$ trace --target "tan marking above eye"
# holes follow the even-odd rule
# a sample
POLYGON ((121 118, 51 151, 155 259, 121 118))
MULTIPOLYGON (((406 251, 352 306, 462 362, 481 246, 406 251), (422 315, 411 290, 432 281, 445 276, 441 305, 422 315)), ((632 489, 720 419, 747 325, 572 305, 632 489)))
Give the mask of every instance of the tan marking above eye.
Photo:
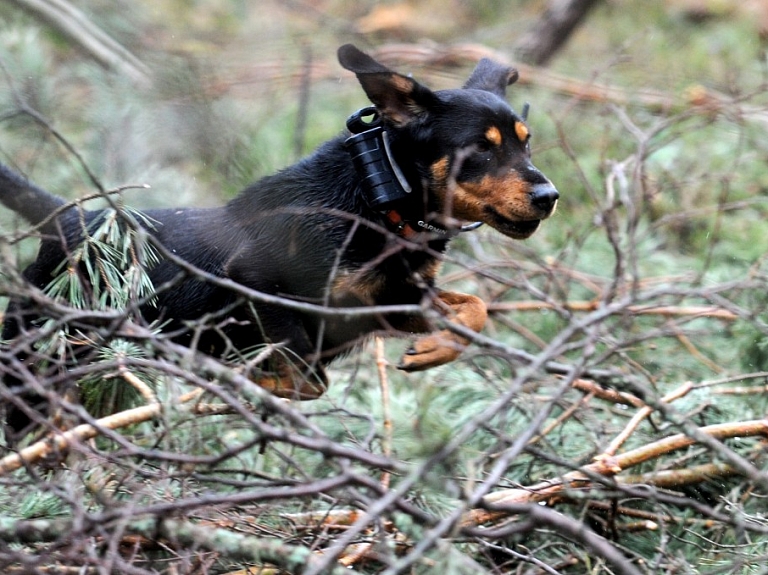
POLYGON ((485 137, 492 145, 496 146, 500 146, 502 142, 502 136, 500 130, 495 126, 491 126, 485 133, 485 137))
POLYGON ((520 122, 515 122, 515 131, 517 136, 521 142, 526 142, 530 134, 528 128, 524 123, 520 122))

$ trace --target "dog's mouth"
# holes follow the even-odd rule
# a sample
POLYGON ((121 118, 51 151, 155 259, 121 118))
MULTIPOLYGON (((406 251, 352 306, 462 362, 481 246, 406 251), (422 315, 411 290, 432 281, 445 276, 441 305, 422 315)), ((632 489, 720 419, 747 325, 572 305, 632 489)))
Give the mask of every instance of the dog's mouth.
POLYGON ((541 223, 541 219, 515 221, 502 216, 499 212, 492 207, 488 206, 484 209, 491 219, 487 223, 503 234, 514 239, 526 239, 535 233, 541 223))

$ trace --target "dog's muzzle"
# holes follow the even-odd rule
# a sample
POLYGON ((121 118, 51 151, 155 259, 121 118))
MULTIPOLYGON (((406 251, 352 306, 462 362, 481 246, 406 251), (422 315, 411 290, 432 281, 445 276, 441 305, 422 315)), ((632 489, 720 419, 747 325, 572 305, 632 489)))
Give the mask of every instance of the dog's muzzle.
POLYGON ((543 213, 548 215, 551 214, 554 209, 559 198, 559 193, 557 190, 551 183, 547 182, 534 185, 531 191, 530 198, 531 204, 543 213))

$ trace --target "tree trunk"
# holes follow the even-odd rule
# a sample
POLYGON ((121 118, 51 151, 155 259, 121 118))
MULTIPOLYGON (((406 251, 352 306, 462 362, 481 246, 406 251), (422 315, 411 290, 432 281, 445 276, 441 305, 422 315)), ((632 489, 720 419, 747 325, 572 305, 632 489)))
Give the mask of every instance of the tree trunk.
POLYGON ((585 18, 589 11, 601 0, 549 0, 548 5, 541 17, 521 39, 514 49, 521 61, 536 65, 545 65, 565 43, 576 28, 585 18))

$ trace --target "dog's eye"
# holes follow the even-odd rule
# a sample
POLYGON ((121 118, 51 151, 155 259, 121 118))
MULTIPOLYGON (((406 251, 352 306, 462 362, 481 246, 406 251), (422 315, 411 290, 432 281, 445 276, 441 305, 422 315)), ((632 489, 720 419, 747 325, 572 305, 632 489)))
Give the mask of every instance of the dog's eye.
POLYGON ((492 148, 493 144, 486 138, 482 138, 476 142, 475 147, 479 153, 483 153, 487 152, 492 148))

